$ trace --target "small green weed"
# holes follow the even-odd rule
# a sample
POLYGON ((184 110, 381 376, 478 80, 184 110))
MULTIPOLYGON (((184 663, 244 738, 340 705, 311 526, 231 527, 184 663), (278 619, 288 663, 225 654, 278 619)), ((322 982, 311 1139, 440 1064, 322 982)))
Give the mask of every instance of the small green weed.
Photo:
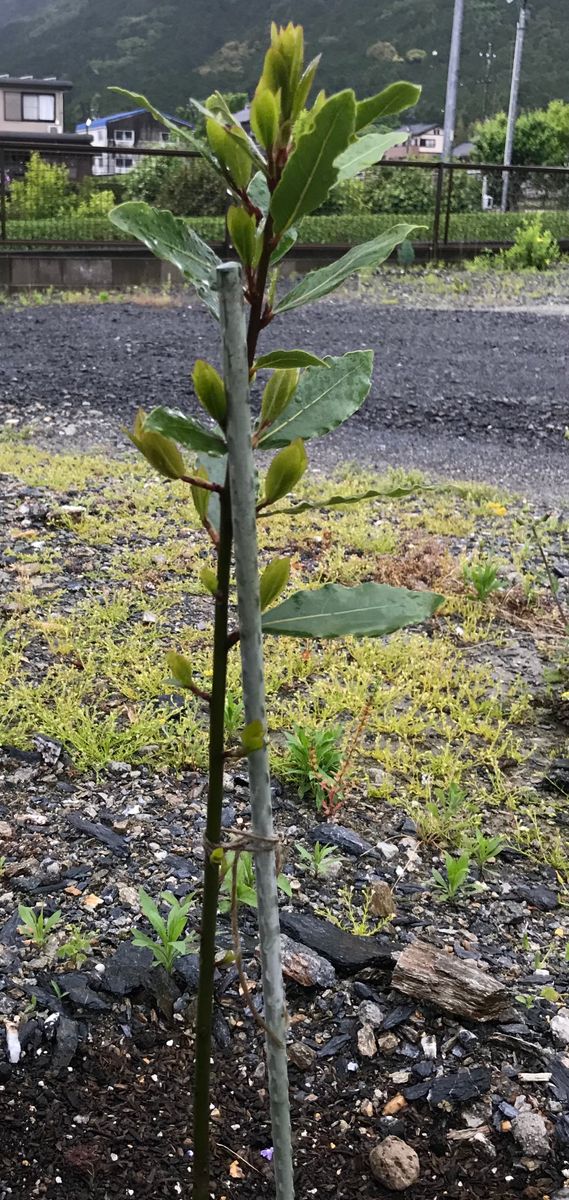
POLYGON ((322 914, 334 925, 356 936, 365 937, 373 936, 390 924, 393 918, 389 916, 378 920, 372 915, 371 908, 373 897, 373 889, 369 887, 363 889, 362 893, 361 906, 359 910, 354 901, 354 889, 351 885, 340 889, 338 896, 343 910, 342 915, 338 916, 334 911, 328 908, 322 910, 322 914))
POLYGON ((95 940, 94 936, 83 932, 78 925, 71 925, 69 931, 69 936, 66 942, 62 943, 58 949, 58 957, 61 959, 73 964, 79 969, 84 963, 91 952, 92 946, 95 940))
POLYGON ((507 845, 507 841, 502 835, 486 836, 478 829, 472 837, 467 843, 465 849, 480 869, 482 871, 488 864, 494 861, 505 849, 507 845))
POLYGON ((432 872, 432 891, 436 899, 442 902, 455 900, 460 892, 464 895, 471 894, 478 890, 478 886, 467 882, 470 871, 471 861, 469 854, 465 852, 456 858, 447 853, 444 857, 445 874, 434 868, 432 872))
POLYGON ((462 571, 464 581, 472 587, 477 598, 482 602, 486 601, 492 593, 502 590, 502 585, 498 573, 498 565, 488 558, 484 561, 464 563, 462 571))
POLYGON ((560 258, 560 249, 559 244, 553 234, 544 228, 542 215, 537 213, 535 217, 526 219, 516 231, 513 246, 502 254, 502 262, 506 267, 516 269, 533 269, 539 271, 546 270, 555 264, 560 258))
POLYGON ((193 933, 185 934, 189 914, 194 901, 194 895, 190 894, 181 902, 169 891, 161 893, 161 897, 170 907, 166 918, 162 917, 155 903, 144 889, 139 889, 139 900, 142 912, 158 936, 158 942, 141 930, 134 930, 133 945, 149 948, 152 952, 155 961, 171 973, 177 958, 191 952, 195 944, 195 937, 193 933))
POLYGON ((472 807, 468 805, 466 791, 454 780, 446 788, 438 787, 434 789, 434 797, 427 801, 424 806, 417 805, 414 813, 419 839, 426 844, 430 844, 441 847, 459 845, 465 841, 471 828, 474 817, 472 807))
POLYGON ((328 874, 333 864, 338 863, 338 858, 332 846, 324 846, 318 840, 310 851, 300 843, 296 843, 296 848, 301 860, 312 872, 315 878, 324 877, 328 874))
MULTIPOLYGON (((257 908, 257 897, 253 857, 252 853, 244 850, 239 852, 235 869, 235 893, 238 906, 242 904, 253 908, 257 908)), ((220 868, 221 876, 219 910, 222 914, 230 911, 232 902, 233 876, 235 857, 235 851, 228 850, 220 857, 220 868)), ((290 883, 285 875, 279 874, 277 878, 277 887, 289 897, 292 895, 290 883)))
POLYGON ((287 756, 285 767, 288 777, 295 783, 300 798, 311 797, 319 810, 325 806, 327 797, 342 764, 341 740, 342 730, 337 726, 327 729, 308 730, 296 724, 293 733, 287 736, 287 756))
POLYGON ((17 910, 22 923, 20 929, 36 946, 42 947, 46 944, 48 936, 59 923, 62 915, 59 909, 46 918, 43 906, 37 914, 34 909, 21 904, 17 910))
POLYGON ((225 701, 225 730, 228 737, 234 737, 245 724, 244 708, 242 699, 240 696, 228 689, 225 701))

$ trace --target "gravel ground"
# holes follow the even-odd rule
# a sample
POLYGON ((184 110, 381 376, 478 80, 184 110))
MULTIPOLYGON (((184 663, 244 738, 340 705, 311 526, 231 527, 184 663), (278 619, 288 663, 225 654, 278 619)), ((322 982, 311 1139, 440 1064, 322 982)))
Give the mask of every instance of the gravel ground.
MULTIPOLYGON (((322 355, 370 346, 376 351, 376 372, 371 397, 360 414, 313 452, 321 466, 355 457, 380 470, 388 465, 414 466, 443 475, 483 479, 553 502, 567 496, 567 451, 562 436, 569 419, 567 315, 562 311, 434 310, 357 302, 356 298, 323 302, 273 325, 264 336, 263 348, 302 346, 322 355)), ((190 365, 197 356, 218 358, 218 330, 202 306, 182 300, 164 308, 130 303, 58 305, 0 311, 3 353, 0 365, 0 403, 4 419, 30 424, 45 442, 76 446, 123 445, 120 427, 141 404, 148 409, 157 403, 193 408, 190 365)))

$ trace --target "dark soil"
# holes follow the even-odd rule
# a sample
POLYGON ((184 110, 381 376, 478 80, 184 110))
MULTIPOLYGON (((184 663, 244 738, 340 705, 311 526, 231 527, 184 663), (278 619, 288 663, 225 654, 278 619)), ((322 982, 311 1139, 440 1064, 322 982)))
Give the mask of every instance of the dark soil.
MULTIPOLYGON (((362 411, 315 453, 321 462, 358 459, 380 469, 390 462, 454 476, 483 479, 554 499, 567 495, 567 454, 563 442, 568 410, 568 316, 549 312, 449 311, 360 303, 356 300, 322 302, 273 324, 264 336, 264 348, 301 346, 318 354, 337 354, 369 345, 376 351, 376 373, 371 395, 362 411)), ((58 305, 0 312, 3 353, 0 368, 0 408, 1 416, 32 424, 43 440, 92 446, 96 442, 125 445, 119 430, 141 404, 148 410, 157 403, 193 409, 190 367, 197 356, 219 361, 219 329, 198 301, 163 307, 124 304, 58 305)))

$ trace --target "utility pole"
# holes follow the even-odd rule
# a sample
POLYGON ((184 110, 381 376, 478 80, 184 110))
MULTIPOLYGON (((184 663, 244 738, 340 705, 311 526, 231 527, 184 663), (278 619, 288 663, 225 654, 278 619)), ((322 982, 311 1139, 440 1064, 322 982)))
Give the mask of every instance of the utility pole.
MULTIPOLYGON (((527 21, 527 0, 521 0, 518 20, 517 24, 509 107, 504 156, 504 166, 509 167, 512 162, 515 130, 518 108, 518 101, 524 43, 527 21)), ((506 170, 503 174, 502 186, 501 211, 506 212, 508 208, 510 177, 510 172, 506 170)))
POLYGON ((444 122, 444 132, 442 158, 443 162, 450 161, 454 140, 457 100, 464 7, 464 0, 454 0, 454 11, 446 92, 444 122))

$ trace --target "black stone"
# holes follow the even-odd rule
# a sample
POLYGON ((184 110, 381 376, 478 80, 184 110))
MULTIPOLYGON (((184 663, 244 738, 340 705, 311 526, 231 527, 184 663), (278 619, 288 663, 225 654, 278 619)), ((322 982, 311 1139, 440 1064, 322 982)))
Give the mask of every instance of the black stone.
POLYGON ((76 971, 58 975, 58 982, 65 999, 69 1000, 73 1005, 95 1012, 104 1012, 109 1010, 109 1005, 91 986, 91 978, 86 974, 76 971))
POLYGON ((14 947, 18 945, 21 939, 17 931, 22 922, 17 910, 4 924, 0 930, 0 944, 6 946, 14 947))
POLYGON ((125 838, 119 835, 101 823, 86 820, 77 812, 67 813, 67 820, 70 825, 79 832, 96 839, 105 845, 115 854, 120 857, 126 857, 130 852, 125 838))
POLYGON ((365 966, 384 966, 388 968, 393 964, 394 956, 401 948, 392 942, 373 937, 359 937, 340 929, 331 922, 315 917, 308 913, 293 913, 282 911, 280 915, 281 930, 293 939, 309 947, 325 957, 337 967, 346 971, 357 970, 365 966))
POLYGON ((412 1068, 412 1073, 421 1079, 425 1079, 431 1077, 435 1070, 435 1063, 431 1060, 423 1060, 423 1061, 415 1063, 412 1068))
POLYGON ((372 854, 376 857, 376 852, 373 846, 362 838, 356 833, 348 828, 337 825, 331 824, 325 822, 313 828, 309 834, 309 840, 313 844, 319 841, 321 845, 332 846, 352 856, 359 857, 364 854, 372 854))
POLYGON ((184 982, 186 989, 193 990, 197 990, 199 979, 199 956, 194 954, 181 956, 175 960, 175 972, 184 982))
POLYGON ((416 1005, 412 1003, 411 1004, 401 1005, 397 1007, 389 1014, 385 1017, 381 1027, 384 1031, 393 1029, 405 1022, 415 1010, 416 1005))
POLYGON ((317 1049, 317 1057, 322 1058, 333 1057, 351 1041, 352 1037, 351 1032, 333 1037, 317 1049))
POLYGON ((564 1061, 559 1057, 555 1057, 551 1064, 551 1084, 557 1097, 561 1102, 565 1102, 569 1101, 569 1068, 564 1061))
POLYGON ((563 1114, 557 1121, 555 1127, 555 1139, 563 1146, 569 1146, 569 1115, 563 1114))
POLYGON ((145 981, 146 990, 152 995, 164 1016, 169 1020, 173 1018, 174 1005, 181 995, 180 991, 173 979, 161 965, 155 967, 149 972, 145 981))
POLYGON ((153 955, 151 949, 136 946, 131 942, 121 942, 116 952, 105 963, 105 970, 101 978, 101 988, 114 995, 124 996, 145 985, 153 962, 153 955))
POLYGON ((541 885, 537 885, 519 884, 516 889, 516 894, 518 898, 524 900, 533 907, 537 908, 544 911, 554 911, 559 905, 559 899, 556 891, 541 885))
POLYGON ((484 1067, 474 1067, 474 1068, 439 1076, 433 1081, 428 1097, 430 1105, 437 1105, 444 1101, 463 1102, 476 1098, 486 1093, 491 1088, 491 1078, 490 1071, 484 1067))
POLYGON ((409 1101, 414 1101, 426 1098, 431 1088, 431 1083, 428 1081, 424 1081, 419 1083, 411 1085, 402 1089, 405 1099, 409 1101))
POLYGON ((79 1043, 79 1028, 76 1022, 62 1015, 57 1023, 55 1047, 51 1063, 51 1068, 55 1073, 68 1067, 73 1058, 79 1043))
POLYGON ((213 1038, 219 1048, 223 1050, 228 1049, 231 1044, 231 1032, 227 1020, 219 1008, 215 1008, 213 1013, 212 1022, 212 1030, 213 1038))

